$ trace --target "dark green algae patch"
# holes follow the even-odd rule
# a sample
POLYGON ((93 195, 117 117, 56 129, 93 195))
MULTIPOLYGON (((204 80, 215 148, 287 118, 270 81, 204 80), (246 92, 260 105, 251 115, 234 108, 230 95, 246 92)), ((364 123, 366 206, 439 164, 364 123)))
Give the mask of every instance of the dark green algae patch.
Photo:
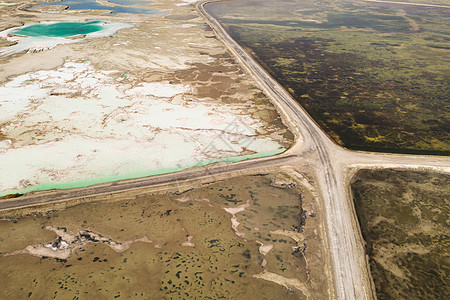
POLYGON ((104 29, 101 25, 104 21, 91 21, 87 22, 65 22, 45 24, 38 24, 32 25, 25 27, 19 28, 11 32, 13 34, 34 37, 68 37, 78 35, 85 35, 94 32, 100 31, 104 29))
POLYGON ((450 76, 450 27, 447 21, 450 16, 450 9, 374 3, 334 0, 335 7, 326 2, 308 0, 280 1, 261 1, 240 0, 207 4, 207 8, 224 26, 233 38, 246 48, 265 69, 288 90, 335 142, 350 149, 368 151, 399 153, 450 155, 450 104, 448 100, 450 76))
POLYGON ((450 207, 450 175, 417 171, 387 170, 363 170, 358 172, 354 178, 351 186, 357 214, 366 246, 366 252, 369 257, 370 270, 373 278, 378 299, 450 299, 450 223, 449 219, 450 207))

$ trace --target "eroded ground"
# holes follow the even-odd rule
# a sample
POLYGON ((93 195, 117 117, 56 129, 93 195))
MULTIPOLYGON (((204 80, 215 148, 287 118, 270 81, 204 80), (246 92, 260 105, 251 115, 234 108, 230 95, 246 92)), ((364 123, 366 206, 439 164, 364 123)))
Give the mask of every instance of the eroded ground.
POLYGON ((1 297, 15 298, 86 297, 133 297, 166 299, 170 298, 233 299, 307 299, 330 299, 326 253, 324 249, 323 218, 315 198, 303 187, 285 173, 274 173, 266 175, 245 176, 183 190, 174 190, 157 194, 143 194, 124 200, 117 196, 116 201, 84 203, 64 209, 37 211, 21 217, 20 212, 2 216, 0 223, 0 276, 9 283, 0 290, 1 297))
POLYGON ((450 273, 449 254, 450 238, 449 207, 450 191, 449 187, 450 179, 449 174, 441 174, 413 171, 385 170, 362 170, 353 179, 352 188, 354 200, 363 235, 366 242, 366 250, 370 260, 370 266, 378 299, 446 299, 450 297, 450 289, 448 277, 450 273))
MULTIPOLYGON (((269 100, 229 54, 187 1, 165 1, 143 2, 139 7, 159 9, 165 13, 154 15, 122 14, 109 15, 110 11, 94 10, 75 13, 49 6, 56 11, 49 12, 45 9, 23 10, 33 5, 9 5, 0 7, 0 30, 41 22, 83 22, 95 20, 133 25, 107 37, 75 36, 76 42, 56 46, 43 40, 28 51, 3 57, 0 63, 0 108, 0 195, 15 191, 26 192, 37 189, 64 188, 165 173, 221 160, 234 161, 280 153, 288 149, 293 139, 269 100)), ((9 40, 3 39, 2 45, 7 48, 9 40)))

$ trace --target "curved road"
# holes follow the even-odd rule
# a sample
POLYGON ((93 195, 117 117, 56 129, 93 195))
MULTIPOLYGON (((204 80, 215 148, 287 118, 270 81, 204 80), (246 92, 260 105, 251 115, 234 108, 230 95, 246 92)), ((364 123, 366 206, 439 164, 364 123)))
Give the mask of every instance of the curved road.
POLYGON ((208 0, 197 3, 197 9, 218 36, 254 77, 278 109, 287 124, 296 136, 296 144, 284 154, 263 158, 254 159, 230 164, 220 163, 170 174, 128 180, 69 190, 30 194, 14 199, 0 201, 0 211, 72 200, 92 196, 168 185, 229 174, 236 175, 243 171, 252 170, 259 173, 263 168, 287 165, 295 165, 302 162, 309 164, 314 171, 319 191, 323 200, 328 234, 336 294, 339 299, 372 299, 373 295, 365 257, 363 245, 348 188, 351 170, 368 167, 426 168, 450 173, 450 163, 447 157, 435 157, 370 153, 365 153, 346 150, 333 143, 294 99, 238 44, 232 39, 216 19, 207 12, 204 5, 215 0, 208 0))
POLYGON ((297 137, 301 134, 304 140, 302 144, 303 149, 298 149, 300 145, 294 146, 293 151, 297 150, 303 159, 309 162, 315 170, 319 190, 325 206, 325 211, 331 257, 333 266, 335 289, 338 299, 370 299, 374 297, 368 272, 363 245, 354 213, 352 201, 347 189, 349 178, 343 178, 350 167, 359 168, 370 165, 394 167, 423 167, 449 172, 450 168, 448 159, 444 157, 430 158, 426 157, 355 152, 346 150, 338 146, 327 136, 304 110, 279 83, 270 76, 226 31, 222 26, 205 8, 205 4, 221 0, 206 0, 197 4, 197 10, 207 21, 210 26, 233 53, 256 79, 262 88, 271 98, 283 116, 287 124, 297 137), (417 159, 421 159, 419 165, 417 166, 417 159))
POLYGON ((319 160, 312 160, 317 170, 317 178, 322 179, 319 187, 325 206, 325 210, 328 228, 329 242, 335 276, 336 292, 339 299, 365 299, 370 298, 371 292, 366 290, 368 278, 364 278, 358 262, 353 258, 352 253, 357 253, 357 244, 353 228, 346 225, 352 223, 345 219, 346 214, 339 205, 345 200, 345 192, 336 175, 330 155, 330 150, 336 147, 331 141, 302 108, 285 90, 282 86, 271 77, 225 30, 217 20, 206 11, 205 4, 212 1, 204 1, 197 4, 197 9, 207 20, 209 24, 223 40, 229 48, 242 62, 256 78, 262 87, 284 114, 289 123, 303 134, 305 142, 306 151, 317 154, 319 160))

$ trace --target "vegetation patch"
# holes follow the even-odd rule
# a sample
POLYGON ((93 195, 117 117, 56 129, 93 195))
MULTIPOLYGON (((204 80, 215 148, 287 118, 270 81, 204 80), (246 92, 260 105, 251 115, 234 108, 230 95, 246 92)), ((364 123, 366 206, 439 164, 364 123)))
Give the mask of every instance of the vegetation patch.
POLYGON ((343 146, 355 150, 450 155, 450 133, 448 93, 450 58, 448 51, 450 29, 446 21, 450 15, 449 10, 402 6, 401 14, 396 5, 336 1, 336 7, 315 1, 277 1, 277 8, 267 1, 263 1, 259 10, 247 9, 252 0, 209 4, 208 9, 224 24, 230 34, 254 56, 292 95, 336 142, 343 146))
POLYGON ((363 236, 366 242, 366 251, 369 257, 370 267, 375 286, 378 299, 447 299, 450 295, 450 286, 448 280, 450 269, 448 257, 448 250, 450 246, 450 228, 448 220, 450 191, 449 187, 450 175, 413 171, 385 170, 362 170, 354 177, 352 185, 353 197, 363 236))

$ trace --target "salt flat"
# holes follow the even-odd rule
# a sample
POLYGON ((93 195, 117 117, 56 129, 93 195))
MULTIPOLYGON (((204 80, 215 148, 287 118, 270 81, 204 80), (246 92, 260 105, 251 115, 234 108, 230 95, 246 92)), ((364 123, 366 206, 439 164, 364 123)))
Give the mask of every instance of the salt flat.
POLYGON ((160 1, 144 6, 171 11, 165 15, 142 15, 120 14, 112 16, 93 10, 76 17, 68 11, 52 12, 29 12, 28 24, 56 24, 61 21, 76 22, 88 22, 99 14, 108 26, 105 30, 74 38, 58 37, 59 42, 41 37, 39 46, 25 46, 31 37, 8 36, 8 32, 13 32, 19 28, 21 17, 12 9, 3 25, 3 38, 10 40, 18 40, 18 44, 1 48, 9 56, 1 58, 0 67, 3 71, 0 77, 0 195, 16 192, 85 186, 97 183, 160 174, 220 161, 234 161, 280 153, 290 146, 291 136, 271 104, 254 82, 229 55, 222 44, 216 40, 188 2, 160 1))

